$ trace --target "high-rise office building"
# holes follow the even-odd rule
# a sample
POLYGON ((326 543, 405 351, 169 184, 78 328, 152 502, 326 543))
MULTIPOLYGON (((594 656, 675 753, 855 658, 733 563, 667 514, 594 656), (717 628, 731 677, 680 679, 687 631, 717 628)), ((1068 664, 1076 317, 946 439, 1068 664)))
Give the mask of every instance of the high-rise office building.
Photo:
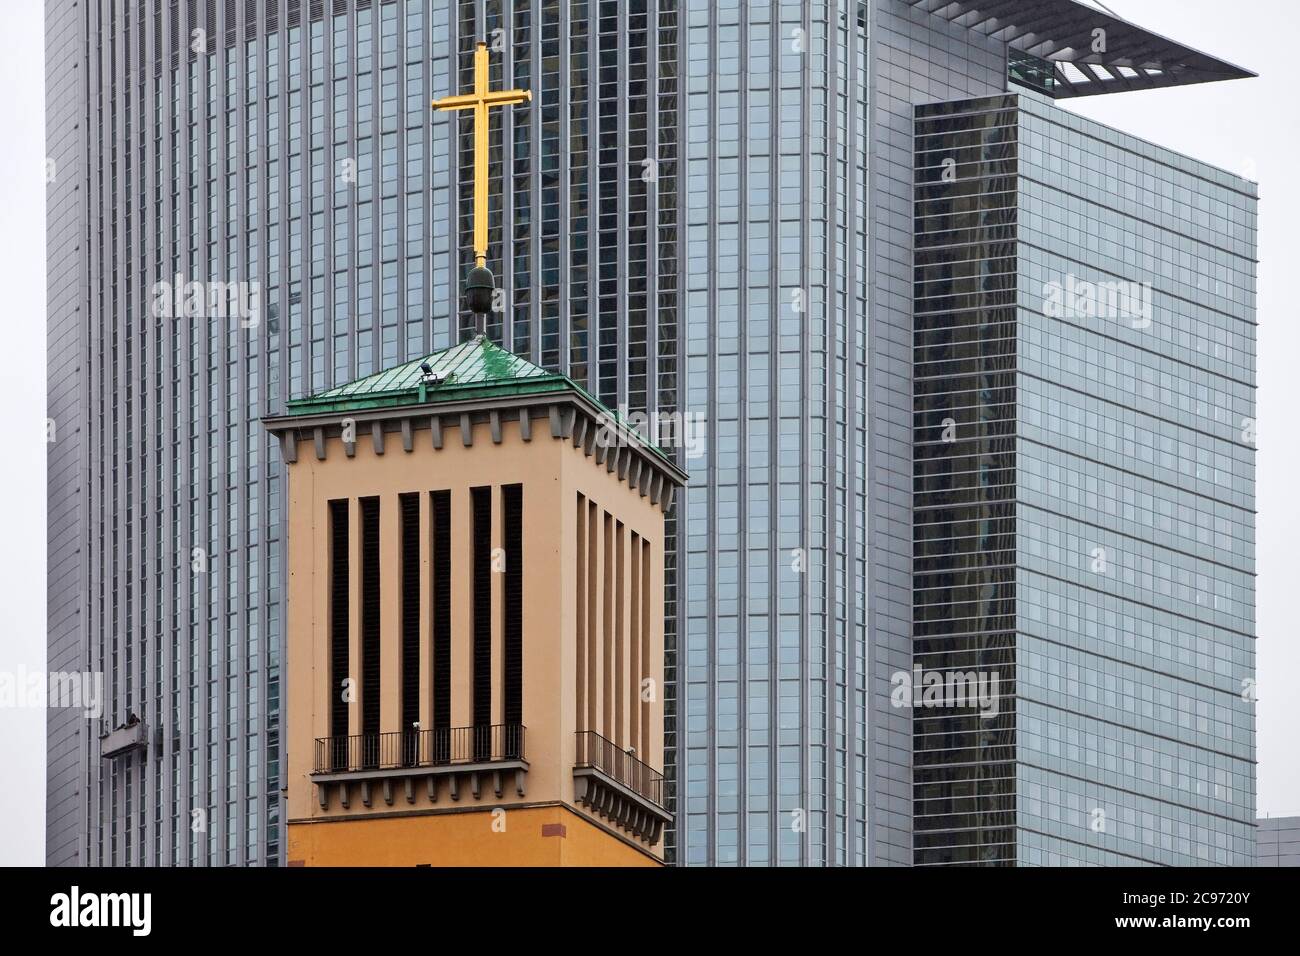
MULTIPOLYGON (((674 823, 664 834, 666 857, 687 864, 912 864, 914 713, 891 705, 891 677, 913 667, 913 251, 916 106, 1000 95, 1027 83, 1055 98, 1246 75, 1074 0, 784 2, 560 0, 112 0, 90 5, 51 0, 48 11, 50 199, 50 413, 60 429, 50 457, 50 668, 104 670, 109 707, 105 729, 51 713, 48 859, 68 863, 272 863, 282 855, 280 693, 284 560, 278 459, 256 421, 299 398, 453 344, 467 329, 457 301, 469 255, 470 121, 429 112, 429 100, 466 87, 476 39, 492 48, 492 85, 531 88, 534 103, 495 119, 492 151, 492 268, 504 293, 491 338, 544 368, 565 371, 610 407, 700 416, 708 431, 697 454, 669 447, 691 477, 666 527, 665 777, 674 823), (257 314, 152 308, 158 283, 256 283, 257 314), (133 715, 146 726, 138 745, 105 760, 98 737, 133 715)), ((1067 176, 1053 155, 1043 174, 1057 187, 1067 176)), ((1133 190, 1161 189, 1146 173, 1133 190)))
POLYGON ((1255 187, 1235 176, 1066 112, 1032 91, 918 107, 916 120, 915 323, 915 668, 942 674, 985 672, 996 675, 998 705, 985 714, 972 702, 960 710, 915 708, 915 863, 1252 865, 1254 817, 1254 569, 1255 187))
POLYGON ((1257 820, 1256 865, 1270 867, 1293 867, 1300 866, 1300 817, 1262 817, 1257 820))

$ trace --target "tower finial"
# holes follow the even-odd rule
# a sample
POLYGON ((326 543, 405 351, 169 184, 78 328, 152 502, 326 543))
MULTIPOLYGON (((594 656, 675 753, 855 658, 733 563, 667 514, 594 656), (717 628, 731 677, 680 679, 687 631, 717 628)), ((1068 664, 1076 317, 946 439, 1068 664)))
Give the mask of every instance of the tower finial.
POLYGON ((502 107, 531 101, 531 91, 519 89, 490 90, 488 49, 486 43, 479 42, 474 52, 474 87, 472 93, 450 96, 432 102, 432 108, 442 111, 474 110, 474 246, 475 264, 465 278, 465 305, 475 316, 476 333, 486 332, 486 315, 491 309, 495 284, 492 274, 486 265, 488 238, 488 146, 490 126, 489 110, 494 107, 502 107))

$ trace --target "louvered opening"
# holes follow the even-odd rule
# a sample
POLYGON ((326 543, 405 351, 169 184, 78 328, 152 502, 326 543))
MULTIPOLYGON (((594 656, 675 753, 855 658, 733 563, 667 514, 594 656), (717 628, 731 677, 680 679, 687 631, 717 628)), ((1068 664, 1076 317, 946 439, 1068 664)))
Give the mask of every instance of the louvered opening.
POLYGON ((301 22, 300 0, 288 0, 287 11, 287 27, 291 29, 299 27, 301 22))
POLYGON ((361 687, 361 709, 363 765, 369 767, 377 765, 380 722, 381 685, 380 680, 380 539, 379 522, 380 508, 378 497, 360 498, 361 534, 361 651, 362 664, 361 687))
POLYGON ((588 635, 587 630, 587 607, 588 597, 586 583, 588 555, 587 550, 587 500, 579 491, 576 496, 575 595, 575 686, 576 726, 579 731, 586 730, 586 664, 588 635))
POLYGON ((407 766, 415 764, 418 730, 415 726, 419 719, 420 585, 420 562, 419 531, 420 519, 419 494, 412 493, 399 495, 401 547, 401 706, 403 759, 407 766))
MULTIPOLYGON (((145 67, 148 54, 148 42, 146 36, 146 7, 142 4, 136 8, 136 38, 134 50, 135 58, 135 68, 128 77, 128 85, 133 78, 138 86, 140 99, 143 100, 145 86, 144 81, 146 73, 145 67)), ((145 171, 141 170, 142 183, 145 171)))
POLYGON ((160 77, 162 70, 162 60, 165 44, 165 38, 163 32, 163 16, 162 5, 153 7, 153 27, 154 33, 153 54, 154 77, 160 77))
POLYGON ((348 563, 349 547, 348 504, 346 500, 329 501, 330 539, 330 733, 333 744, 332 764, 336 770, 346 766, 346 738, 348 734, 348 706, 343 693, 343 683, 346 677, 349 663, 349 570, 348 563))
POLYGON ((195 31, 201 26, 198 21, 197 4, 196 0, 186 0, 186 12, 185 19, 187 34, 177 37, 177 46, 186 50, 187 62, 194 62, 197 58, 197 52, 194 48, 195 31))
POLYGON ((237 0, 225 0, 224 19, 224 46, 228 48, 233 47, 237 41, 238 23, 237 0))
POLYGON ((170 67, 174 70, 178 67, 179 59, 179 51, 184 44, 183 40, 180 35, 179 16, 179 0, 171 0, 168 13, 168 36, 170 43, 170 67))
MULTIPOLYGON (((653 551, 649 542, 643 539, 641 543, 640 578, 640 659, 639 674, 642 681, 648 679, 651 673, 650 654, 651 615, 660 613, 651 599, 651 579, 653 551)), ((634 687, 633 705, 640 708, 639 722, 641 737, 640 747, 641 753, 648 756, 652 753, 650 724, 651 702, 642 696, 639 681, 634 687)))
MULTIPOLYGON (((522 608, 523 598, 522 587, 524 560, 522 544, 522 511, 523 501, 522 484, 503 486, 502 494, 503 545, 506 557, 503 585, 503 659, 504 681, 503 718, 507 726, 522 724, 522 608)), ((507 753, 506 757, 515 757, 516 753, 507 753)))
POLYGON ((451 497, 449 491, 433 491, 431 495, 432 529, 432 584, 434 692, 433 711, 435 762, 444 762, 449 759, 451 712, 450 700, 451 626, 451 497))
POLYGON ((491 584, 492 566, 491 543, 491 487, 477 487, 471 489, 472 517, 472 602, 473 668, 472 679, 473 695, 472 706, 475 760, 486 760, 490 757, 491 696, 491 584))

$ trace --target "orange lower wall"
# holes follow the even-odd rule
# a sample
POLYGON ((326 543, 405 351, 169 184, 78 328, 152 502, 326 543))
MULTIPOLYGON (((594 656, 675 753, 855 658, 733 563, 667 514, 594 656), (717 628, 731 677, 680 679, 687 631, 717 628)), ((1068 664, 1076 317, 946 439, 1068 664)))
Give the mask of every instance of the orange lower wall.
POLYGON ((494 818, 490 810, 373 818, 351 818, 330 822, 288 824, 286 860, 290 866, 381 866, 410 867, 423 864, 439 866, 657 866, 662 862, 618 839, 564 805, 507 809, 503 816, 494 818))

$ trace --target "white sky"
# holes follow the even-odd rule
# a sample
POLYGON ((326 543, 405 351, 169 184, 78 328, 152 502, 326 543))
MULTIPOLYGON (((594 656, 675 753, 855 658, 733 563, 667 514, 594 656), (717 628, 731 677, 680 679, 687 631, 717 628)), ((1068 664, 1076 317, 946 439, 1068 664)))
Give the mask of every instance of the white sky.
MULTIPOLYGON (((1288 602, 1300 582, 1295 542, 1300 542, 1300 456, 1286 431, 1300 393, 1300 332, 1289 278, 1300 268, 1299 204, 1300 113, 1288 81, 1294 67, 1294 39, 1300 35, 1300 4, 1292 0, 1250 0, 1230 5, 1218 0, 1106 0, 1117 15, 1262 74, 1259 79, 1069 101, 1066 107, 1199 159, 1239 172, 1252 168, 1261 184, 1259 316, 1258 647, 1258 807, 1260 815, 1300 815, 1300 765, 1295 738, 1300 728, 1300 696, 1289 690, 1286 675, 1300 672, 1296 609, 1288 602)), ((5 620, 0 638, 0 673, 45 669, 45 538, 44 29, 42 0, 6 0, 0 44, 0 212, 0 269, 8 319, 0 376, 0 404, 8 422, 8 456, 0 470, 0 499, 8 503, 5 546, 0 548, 0 606, 5 620)), ((0 865, 43 863, 44 855, 44 712, 0 707, 0 865)))

